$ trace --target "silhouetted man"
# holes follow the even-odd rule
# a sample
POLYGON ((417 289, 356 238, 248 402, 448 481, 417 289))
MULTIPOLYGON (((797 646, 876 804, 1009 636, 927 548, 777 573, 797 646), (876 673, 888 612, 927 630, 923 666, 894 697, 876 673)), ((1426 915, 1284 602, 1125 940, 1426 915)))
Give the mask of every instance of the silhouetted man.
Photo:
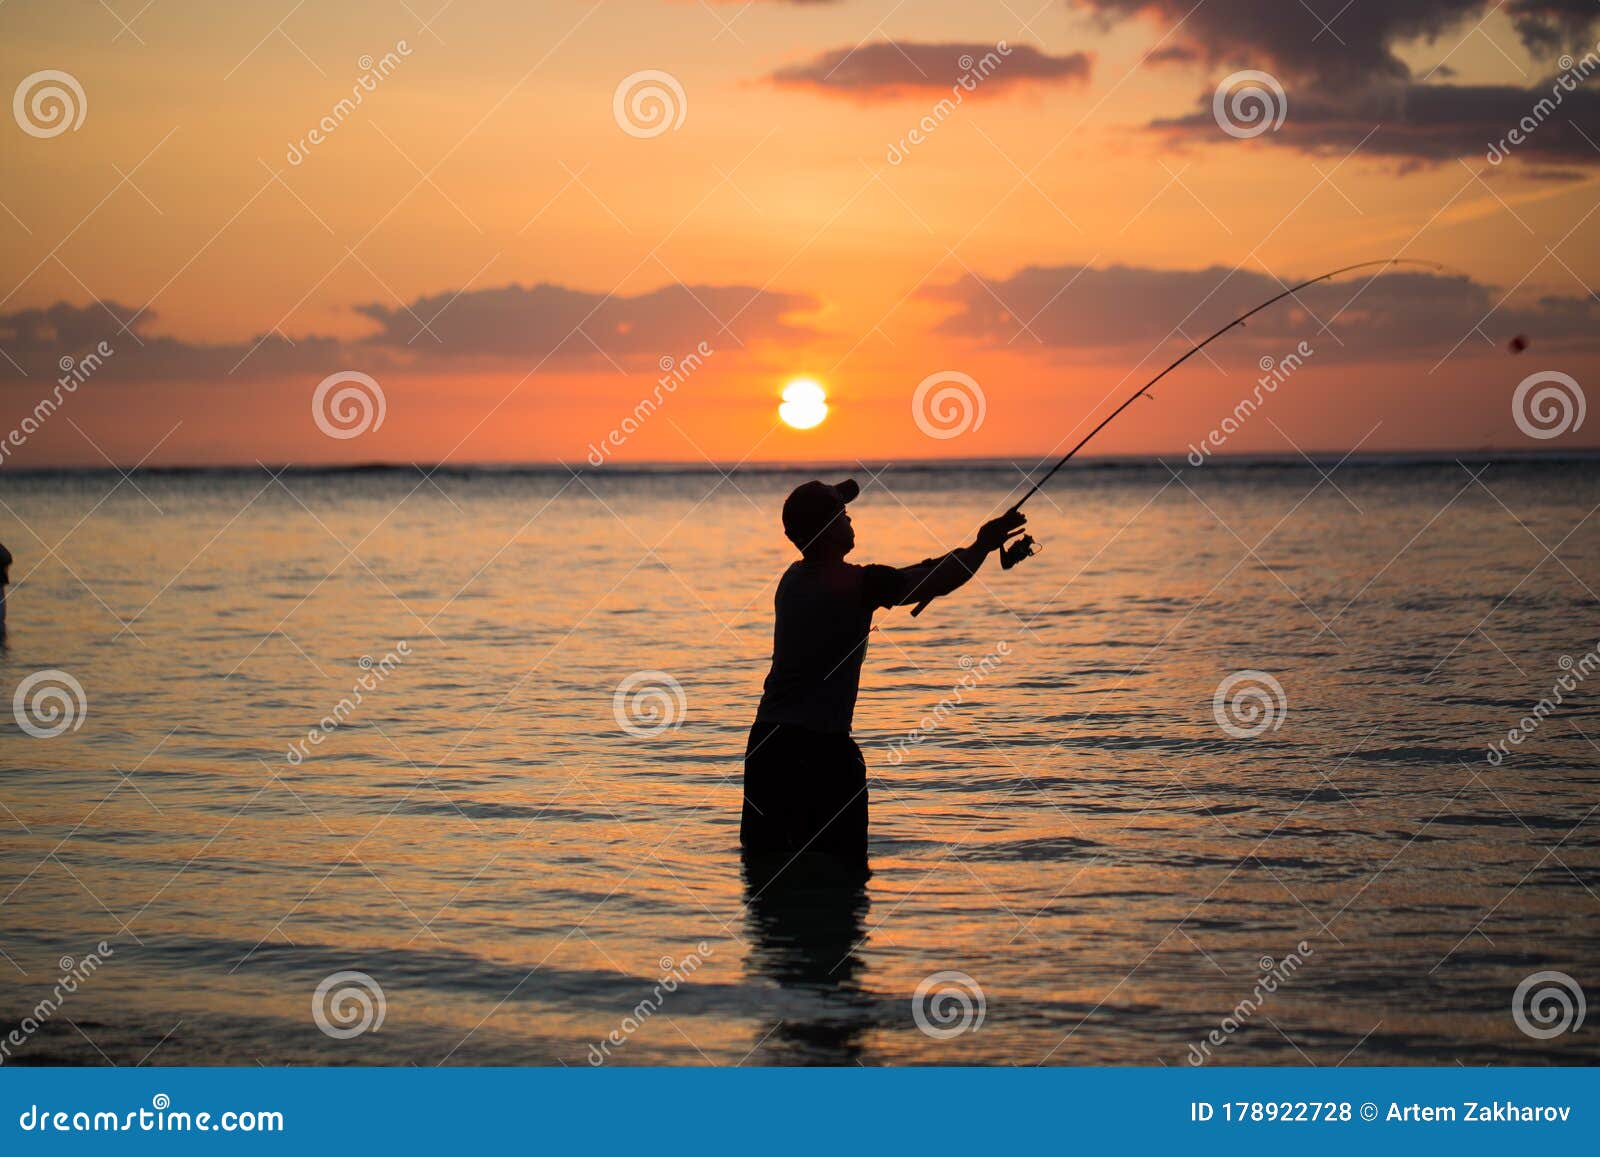
POLYGON ((810 480, 787 497, 782 510, 783 531, 804 556, 788 568, 776 588, 773 661, 747 745, 741 842, 747 854, 781 858, 779 866, 802 851, 824 853, 853 867, 865 867, 868 821, 865 762, 850 733, 867 638, 875 609, 914 604, 948 594, 967 582, 987 557, 1021 529, 1026 516, 1015 510, 982 525, 973 544, 904 568, 846 563, 856 539, 845 506, 859 494, 858 484, 849 479, 834 486, 810 480))

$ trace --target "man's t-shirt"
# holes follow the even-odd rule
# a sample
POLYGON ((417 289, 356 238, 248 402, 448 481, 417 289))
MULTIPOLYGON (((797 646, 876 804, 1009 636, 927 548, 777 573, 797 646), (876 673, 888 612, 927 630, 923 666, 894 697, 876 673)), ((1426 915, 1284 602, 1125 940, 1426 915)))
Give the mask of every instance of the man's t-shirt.
POLYGON ((773 656, 756 719, 761 722, 786 724, 826 733, 849 734, 872 615, 877 608, 897 605, 906 595, 906 575, 896 568, 878 565, 860 566, 843 562, 818 563, 802 560, 791 565, 777 585, 773 656))

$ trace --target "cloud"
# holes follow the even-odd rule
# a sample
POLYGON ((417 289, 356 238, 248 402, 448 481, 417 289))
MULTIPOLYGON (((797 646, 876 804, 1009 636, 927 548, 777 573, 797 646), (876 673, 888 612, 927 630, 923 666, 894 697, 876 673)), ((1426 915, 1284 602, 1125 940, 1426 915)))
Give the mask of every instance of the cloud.
MULTIPOLYGON (((1346 153, 1360 145, 1360 155, 1392 156, 1424 161, 1487 157, 1501 153, 1528 161, 1600 165, 1600 104, 1600 89, 1578 85, 1570 92, 1552 81, 1526 89, 1514 86, 1387 84, 1330 96, 1290 90, 1284 123, 1266 139, 1310 153, 1346 153)), ((1149 127, 1173 137, 1234 143, 1221 134, 1211 108, 1211 94, 1204 95, 1201 109, 1184 117, 1155 120, 1149 127)))
MULTIPOLYGON (((1288 286, 1263 273, 1214 267, 1192 271, 1114 265, 1101 268, 1077 266, 1027 267, 1006 278, 984 282, 972 274, 923 295, 957 307, 937 330, 986 345, 1081 350, 1127 349, 1138 356, 1202 338, 1288 286)), ((1278 352, 1305 337, 1315 345, 1335 340, 1320 333, 1325 322, 1353 356, 1369 359, 1424 357, 1435 361, 1454 348, 1476 349, 1484 339, 1461 340, 1477 331, 1497 343, 1522 332, 1543 348, 1595 348, 1600 331, 1600 306, 1588 296, 1546 297, 1526 305, 1501 305, 1501 291, 1462 275, 1396 270, 1378 276, 1351 274, 1335 283, 1320 283, 1251 320, 1230 345, 1252 352, 1278 352)))
POLYGON ((684 354, 702 341, 719 351, 762 340, 790 342, 806 339, 812 331, 789 317, 818 308, 815 298, 742 286, 670 285, 635 295, 605 295, 549 284, 517 285, 419 297, 404 307, 362 303, 353 310, 378 326, 372 335, 351 339, 317 334, 293 339, 272 332, 243 343, 197 343, 149 333, 157 315, 108 300, 76 306, 67 302, 0 315, 0 381, 51 380, 61 374, 61 358, 81 359, 106 342, 115 352, 94 376, 112 380, 166 383, 255 382, 356 368, 371 372, 403 368, 418 370, 452 365, 505 363, 525 369, 549 360, 554 368, 570 369, 684 354))
POLYGON ((827 51, 802 64, 782 68, 771 74, 768 80, 781 87, 798 88, 861 100, 891 100, 924 94, 949 93, 959 85, 970 95, 989 94, 1025 84, 1072 84, 1086 82, 1092 71, 1092 58, 1081 51, 1054 57, 1030 45, 947 42, 876 41, 859 47, 827 51))
MULTIPOLYGON (((1439 37, 1459 27, 1469 27, 1499 5, 1491 0, 1395 0, 1349 5, 1330 0, 1212 0, 1197 6, 1190 0, 1071 0, 1111 23, 1140 17, 1167 32, 1172 46, 1191 49, 1208 62, 1271 70, 1283 80, 1342 85, 1410 79, 1410 71, 1396 51, 1398 46, 1439 37)), ((1590 0, 1513 0, 1506 9, 1527 46, 1537 54, 1550 53, 1556 46, 1575 46, 1600 20, 1600 9, 1590 0)))
POLYGON ((368 304, 356 309, 381 327, 367 344, 394 349, 405 348, 426 357, 459 353, 472 357, 539 359, 560 355, 580 357, 678 354, 704 339, 714 348, 734 347, 761 338, 793 339, 806 337, 811 331, 786 320, 789 315, 816 308, 815 299, 743 286, 690 286, 674 284, 634 296, 602 295, 544 283, 525 288, 517 285, 453 295, 441 294, 420 298, 405 307, 368 304))
POLYGON ((1180 44, 1161 47, 1153 50, 1145 57, 1145 63, 1154 65, 1165 64, 1192 64, 1201 60, 1201 54, 1190 46, 1180 44))
MULTIPOLYGON (((342 357, 343 345, 337 339, 312 336, 294 342, 278 334, 265 334, 249 344, 196 344, 147 332, 156 315, 151 309, 141 312, 110 299, 79 306, 65 302, 0 315, 0 382, 54 380, 70 367, 63 359, 78 363, 94 354, 104 362, 93 374, 97 379, 148 382, 225 381, 241 362, 254 362, 251 368, 282 376, 315 372, 324 373, 342 357)), ((249 373, 240 380, 254 380, 249 373)))
POLYGON ((1583 42, 1600 19, 1594 0, 1512 0, 1505 8, 1523 41, 1532 52, 1553 55, 1583 42))
MULTIPOLYGON (((1417 41, 1469 29, 1503 7, 1492 0, 1386 0, 1382 3, 1340 6, 1332 0, 1286 3, 1281 0, 1210 0, 1197 8, 1188 0, 1071 0, 1111 24, 1141 17, 1168 32, 1150 59, 1171 62, 1191 58, 1210 64, 1269 71, 1288 92, 1288 120, 1269 140, 1310 153, 1345 153, 1363 141, 1362 152, 1428 163, 1464 156, 1483 156, 1533 115, 1540 128, 1512 153, 1533 161, 1600 164, 1600 152, 1582 134, 1600 142, 1600 94, 1567 75, 1573 91, 1562 91, 1554 78, 1529 86, 1422 83, 1413 77, 1397 50, 1417 41)), ((1600 6, 1592 0, 1512 0, 1502 8, 1531 54, 1552 62, 1560 48, 1594 49, 1592 34, 1600 25, 1600 6)), ((1210 89, 1198 95, 1196 113, 1154 121, 1151 127, 1175 137, 1217 138, 1210 89)), ((1456 74, 1442 64, 1427 79, 1444 82, 1456 74)))

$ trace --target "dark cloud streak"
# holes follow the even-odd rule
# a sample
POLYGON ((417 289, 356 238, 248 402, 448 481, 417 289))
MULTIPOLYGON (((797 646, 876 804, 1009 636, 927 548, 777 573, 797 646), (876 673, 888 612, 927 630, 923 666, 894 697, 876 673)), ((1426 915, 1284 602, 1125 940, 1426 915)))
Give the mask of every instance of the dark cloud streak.
POLYGON ((1027 44, 994 43, 930 43, 881 41, 825 52, 804 63, 779 69, 767 78, 778 87, 803 89, 861 100, 890 100, 919 95, 949 93, 966 76, 969 83, 961 85, 972 96, 992 94, 1025 84, 1073 84, 1087 81, 1092 70, 1092 58, 1082 51, 1055 57, 1027 44))
MULTIPOLYGON (((1006 278, 981 283, 971 275, 923 295, 958 307, 937 331, 997 347, 1090 351, 1125 349, 1141 356, 1159 345, 1184 343, 1204 336, 1293 283, 1287 276, 1283 283, 1263 273, 1214 267, 1190 271, 1114 265, 1105 268, 1029 266, 1006 278)), ((1441 357, 1480 325, 1493 341, 1524 332, 1543 344, 1595 348, 1600 334, 1600 306, 1590 297, 1547 297, 1525 305, 1500 305, 1500 291, 1462 275, 1393 271, 1374 277, 1355 276, 1310 287, 1278 307, 1255 317, 1233 343, 1235 349, 1278 354, 1300 339, 1337 344, 1320 336, 1321 323, 1328 323, 1352 356, 1367 359, 1441 357)))
POLYGON ((106 300, 76 306, 67 302, 0 315, 0 348, 28 377, 0 357, 0 384, 55 379, 61 358, 82 358, 105 340, 117 352, 95 376, 112 382, 229 384, 325 375, 340 369, 429 371, 466 366, 527 368, 548 361, 551 369, 582 369, 683 354, 703 341, 716 350, 732 350, 749 341, 797 342, 812 332, 788 317, 817 308, 815 298, 742 286, 671 285, 636 295, 605 295, 540 283, 424 296, 405 306, 361 304, 354 311, 378 325, 377 333, 352 340, 317 334, 292 340, 273 332, 243 343, 193 343, 148 332, 156 314, 106 300))
MULTIPOLYGON (((1359 145, 1363 154, 1434 162, 1462 157, 1481 164, 1494 152, 1529 162, 1600 165, 1600 92, 1591 84, 1568 92, 1549 82, 1531 87, 1400 84, 1377 86, 1332 98, 1290 91, 1288 113, 1281 128, 1257 141, 1284 144, 1304 152, 1345 154, 1359 145), (1514 144, 1512 130, 1518 130, 1523 139, 1514 144)), ((1207 94, 1200 110, 1186 116, 1153 121, 1149 128, 1181 140, 1234 142, 1220 134, 1207 94)))

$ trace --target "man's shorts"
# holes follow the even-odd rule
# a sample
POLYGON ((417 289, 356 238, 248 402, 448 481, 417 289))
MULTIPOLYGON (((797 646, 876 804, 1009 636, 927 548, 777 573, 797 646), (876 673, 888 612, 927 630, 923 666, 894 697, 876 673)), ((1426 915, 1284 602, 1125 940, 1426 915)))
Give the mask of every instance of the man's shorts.
POLYGON ((827 734, 789 725, 756 721, 751 730, 746 749, 741 844, 748 854, 794 856, 804 852, 826 854, 851 864, 865 865, 867 856, 868 804, 865 761, 859 748, 848 734, 827 734))

